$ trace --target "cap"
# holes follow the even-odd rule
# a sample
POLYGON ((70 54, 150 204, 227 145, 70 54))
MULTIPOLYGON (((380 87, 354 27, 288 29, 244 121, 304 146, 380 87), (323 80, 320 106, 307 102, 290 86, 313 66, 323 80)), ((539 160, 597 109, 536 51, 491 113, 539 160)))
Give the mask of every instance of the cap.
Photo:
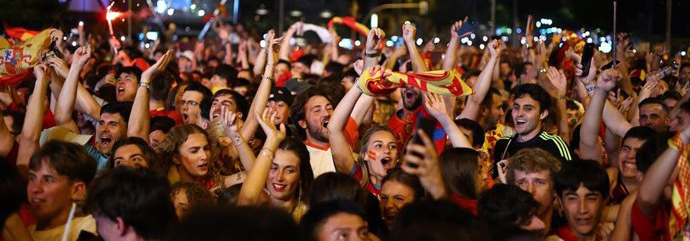
POLYGON ((77 134, 73 132, 66 128, 57 126, 47 129, 43 130, 40 137, 39 142, 41 146, 47 142, 53 140, 57 140, 75 143, 78 144, 83 145, 87 144, 90 139, 91 139, 92 135, 85 135, 77 134))
POLYGON ((288 106, 292 105, 293 99, 292 95, 288 89, 284 87, 276 87, 271 90, 271 92, 269 96, 269 101, 284 101, 288 106))
POLYGON ((191 50, 187 50, 183 52, 177 57, 184 57, 190 60, 194 60, 194 54, 191 50))
POLYGON ((289 90, 292 95, 296 95, 302 92, 311 87, 311 85, 306 82, 299 81, 298 79, 293 79, 286 82, 285 82, 283 86, 289 90))

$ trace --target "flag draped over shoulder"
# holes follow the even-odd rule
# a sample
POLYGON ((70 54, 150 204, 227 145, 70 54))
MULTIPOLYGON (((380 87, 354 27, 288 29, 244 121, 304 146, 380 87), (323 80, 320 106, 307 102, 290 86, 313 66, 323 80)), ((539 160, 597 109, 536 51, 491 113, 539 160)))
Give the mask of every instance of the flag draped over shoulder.
POLYGON ((445 95, 463 96, 472 94, 472 90, 461 78, 461 74, 455 70, 447 71, 440 70, 421 73, 417 73, 407 74, 385 70, 385 74, 381 71, 376 71, 372 68, 364 70, 358 81, 358 84, 363 92, 368 95, 378 95, 390 93, 399 87, 405 87, 410 86, 428 92, 445 95))
POLYGON ((22 42, 11 43, 5 39, 0 37, 0 85, 12 85, 17 83, 24 79, 30 73, 29 69, 38 64, 40 59, 47 49, 49 49, 51 42, 51 36, 60 31, 53 29, 47 29, 22 42))
POLYGON ((682 149, 677 166, 679 172, 673 183, 672 196, 671 200, 672 206, 669 223, 670 236, 675 240, 687 240, 688 236, 686 236, 685 230, 688 224, 688 211, 690 208, 690 197, 688 197, 690 189, 690 165, 688 157, 690 151, 689 147, 687 146, 682 149))

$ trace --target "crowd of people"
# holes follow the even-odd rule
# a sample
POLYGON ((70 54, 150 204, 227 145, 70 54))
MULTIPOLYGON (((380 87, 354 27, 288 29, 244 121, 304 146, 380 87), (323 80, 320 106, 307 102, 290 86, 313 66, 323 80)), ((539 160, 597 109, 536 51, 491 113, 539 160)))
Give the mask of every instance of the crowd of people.
POLYGON ((304 34, 306 23, 296 22, 285 33, 267 32, 217 21, 204 39, 163 37, 151 45, 85 33, 81 26, 79 44, 67 44, 59 30, 49 30, 57 54, 45 54, 20 83, 1 87, 0 150, 0 216, 3 240, 521 240, 689 240, 690 169, 687 157, 690 150, 690 60, 655 45, 645 51, 635 51, 627 35, 618 35, 615 55, 594 50, 591 60, 583 59, 584 40, 571 36, 557 36, 549 41, 535 41, 528 30, 525 43, 516 48, 498 38, 478 47, 461 45, 463 20, 452 24, 448 46, 431 42, 418 47, 415 25, 406 22, 401 28, 403 45, 386 47, 387 36, 380 28, 370 30, 360 49, 350 50, 339 47, 337 33, 330 32, 330 42, 295 44, 294 37, 304 34), (459 75, 469 91, 440 94, 412 84, 392 84, 385 79, 392 73, 421 74, 432 72, 459 75), (398 87, 393 91, 371 95, 371 86, 398 87), (377 82, 359 78, 364 74, 382 76, 377 82))

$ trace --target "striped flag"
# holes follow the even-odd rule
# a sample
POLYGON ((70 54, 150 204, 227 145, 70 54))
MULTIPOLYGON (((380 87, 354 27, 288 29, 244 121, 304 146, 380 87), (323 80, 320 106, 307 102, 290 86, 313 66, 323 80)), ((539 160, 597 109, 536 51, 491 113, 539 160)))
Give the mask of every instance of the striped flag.
POLYGON ((358 84, 363 92, 368 95, 376 95, 387 94, 392 92, 399 87, 405 87, 410 86, 428 92, 445 95, 462 96, 472 94, 472 90, 461 78, 461 74, 455 70, 447 71, 440 70, 421 73, 413 73, 409 74, 396 72, 390 70, 380 71, 375 71, 373 67, 364 70, 358 81, 358 84))

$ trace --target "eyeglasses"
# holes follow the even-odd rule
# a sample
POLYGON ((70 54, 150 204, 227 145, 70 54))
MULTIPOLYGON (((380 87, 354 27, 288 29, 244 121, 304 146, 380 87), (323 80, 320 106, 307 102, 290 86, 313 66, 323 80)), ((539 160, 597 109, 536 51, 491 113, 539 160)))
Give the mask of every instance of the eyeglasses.
POLYGON ((201 103, 194 101, 191 100, 187 101, 181 100, 177 102, 178 105, 182 107, 183 106, 187 105, 192 106, 197 106, 201 103))

